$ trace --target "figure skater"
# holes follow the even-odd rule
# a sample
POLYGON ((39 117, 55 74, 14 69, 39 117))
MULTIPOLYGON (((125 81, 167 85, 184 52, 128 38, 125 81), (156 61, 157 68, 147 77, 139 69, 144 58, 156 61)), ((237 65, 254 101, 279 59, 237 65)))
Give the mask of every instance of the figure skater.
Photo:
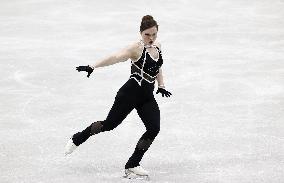
POLYGON ((132 44, 119 52, 99 61, 95 65, 81 66, 77 67, 78 72, 83 71, 88 72, 87 77, 89 77, 96 68, 107 66, 121 62, 127 61, 129 58, 131 61, 131 74, 128 80, 118 91, 113 105, 106 119, 102 121, 97 121, 93 123, 84 130, 73 135, 67 143, 65 149, 65 155, 72 153, 78 146, 86 141, 90 136, 101 133, 101 132, 110 131, 117 127, 133 109, 136 109, 139 116, 146 127, 146 131, 139 140, 134 151, 125 166, 125 177, 129 178, 143 176, 148 176, 149 173, 140 166, 140 162, 144 154, 148 149, 158 134, 160 129, 160 111, 153 94, 155 80, 157 80, 158 86, 156 94, 161 93, 163 97, 170 97, 171 93, 165 89, 163 78, 162 69, 163 60, 161 52, 161 45, 156 41, 158 30, 158 25, 151 15, 147 15, 142 18, 140 28, 141 40, 132 44))

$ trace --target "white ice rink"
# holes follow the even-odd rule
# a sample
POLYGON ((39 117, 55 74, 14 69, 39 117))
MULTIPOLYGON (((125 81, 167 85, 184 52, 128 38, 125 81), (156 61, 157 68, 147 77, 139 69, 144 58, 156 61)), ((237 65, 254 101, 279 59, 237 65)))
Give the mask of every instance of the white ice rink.
POLYGON ((145 182, 140 180, 131 181, 122 179, 125 164, 144 130, 143 124, 134 110, 120 126, 111 132, 102 133, 90 139, 82 145, 69 157, 64 157, 64 146, 70 136, 95 121, 104 119, 111 107, 117 91, 128 78, 130 71, 130 61, 99 69, 88 78, 85 73, 77 73, 75 66, 90 64, 140 39, 139 30, 140 21, 143 15, 150 14, 158 21, 159 29, 158 39, 162 44, 164 63, 163 67, 166 86, 173 94, 170 99, 155 95, 161 110, 161 131, 142 161, 142 166, 151 172, 151 183, 284 183, 284 0, 144 0, 138 1, 124 0, 0 0, 0 183, 66 183, 145 182))

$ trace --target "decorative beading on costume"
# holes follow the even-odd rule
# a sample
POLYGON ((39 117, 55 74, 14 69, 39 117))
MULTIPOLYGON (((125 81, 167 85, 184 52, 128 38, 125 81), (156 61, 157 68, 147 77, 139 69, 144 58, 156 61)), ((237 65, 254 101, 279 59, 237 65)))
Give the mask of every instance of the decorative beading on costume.
POLYGON ((149 83, 154 83, 156 78, 159 73, 159 68, 162 66, 163 62, 162 56, 161 52, 157 46, 153 45, 148 45, 148 47, 153 47, 157 49, 159 55, 157 59, 153 59, 150 54, 147 50, 145 45, 142 43, 144 47, 140 58, 137 61, 133 62, 132 60, 131 70, 131 74, 130 78, 132 78, 136 80, 140 86, 143 80, 147 81, 149 83))

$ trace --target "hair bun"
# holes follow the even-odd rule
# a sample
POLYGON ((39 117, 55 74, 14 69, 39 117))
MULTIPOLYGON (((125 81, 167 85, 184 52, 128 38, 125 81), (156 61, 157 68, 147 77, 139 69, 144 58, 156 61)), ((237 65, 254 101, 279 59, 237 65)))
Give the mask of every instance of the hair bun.
POLYGON ((140 26, 140 32, 142 32, 147 29, 153 27, 154 25, 157 29, 158 31, 158 25, 157 23, 151 15, 146 15, 144 16, 143 16, 140 26))
POLYGON ((150 15, 146 15, 142 18, 142 22, 147 21, 151 21, 155 19, 150 15))

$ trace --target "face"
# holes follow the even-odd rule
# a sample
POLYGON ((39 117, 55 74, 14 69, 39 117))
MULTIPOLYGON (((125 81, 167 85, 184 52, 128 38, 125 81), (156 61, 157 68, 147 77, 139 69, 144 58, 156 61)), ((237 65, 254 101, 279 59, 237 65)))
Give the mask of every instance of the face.
POLYGON ((157 33, 158 31, 156 26, 154 26, 152 27, 147 29, 141 32, 142 41, 143 41, 145 45, 152 45, 155 41, 157 37, 157 33))

